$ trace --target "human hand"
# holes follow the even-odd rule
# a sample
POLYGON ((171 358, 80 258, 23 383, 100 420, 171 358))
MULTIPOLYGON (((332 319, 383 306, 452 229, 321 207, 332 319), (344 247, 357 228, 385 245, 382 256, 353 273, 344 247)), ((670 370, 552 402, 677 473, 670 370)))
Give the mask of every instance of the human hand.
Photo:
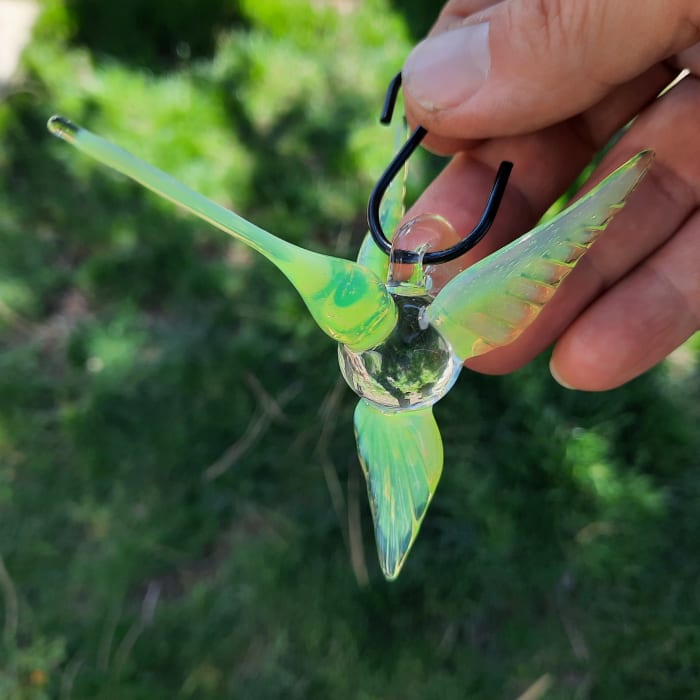
POLYGON ((654 165, 624 210, 562 285, 561 290, 517 341, 467 362, 468 367, 485 373, 505 373, 520 367, 556 340, 551 363, 552 373, 563 385, 586 390, 606 390, 624 383, 659 362, 700 327, 700 4, 695 0, 540 0, 449 0, 428 38, 409 55, 402 73, 408 119, 429 129, 425 144, 436 152, 456 154, 407 215, 436 212, 451 221, 461 235, 465 235, 479 216, 501 160, 512 160, 516 166, 493 229, 469 256, 478 260, 533 226, 550 204, 568 188, 581 170, 623 125, 637 119, 605 156, 590 179, 593 184, 639 150, 650 148, 658 154, 654 165), (685 68, 691 73, 659 99, 657 95, 685 68))

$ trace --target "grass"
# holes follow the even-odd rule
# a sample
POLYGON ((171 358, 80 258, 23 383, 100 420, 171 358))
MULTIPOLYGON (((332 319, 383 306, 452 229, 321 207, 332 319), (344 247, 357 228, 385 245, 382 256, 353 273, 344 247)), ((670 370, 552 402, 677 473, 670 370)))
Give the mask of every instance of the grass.
MULTIPOLYGON (((59 111, 122 144, 285 238, 350 256, 364 233, 363 206, 370 186, 389 156, 391 141, 376 125, 377 99, 429 18, 423 4, 282 2, 138 3, 48 2, 25 58, 26 80, 0 103, 0 619, 0 697, 4 699, 341 698, 376 700, 515 698, 527 690, 543 698, 690 698, 700 683, 700 634, 697 583, 700 574, 699 375, 697 337, 661 367, 616 391, 594 396, 568 392, 552 383, 543 357, 514 375, 496 378, 464 373, 457 388, 436 408, 446 444, 446 470, 419 540, 399 581, 386 585, 376 565, 369 514, 351 432, 352 395, 338 384, 335 348, 313 326, 296 294, 268 263, 50 138, 44 122, 59 111)), ((433 165, 426 160, 412 181, 419 189, 433 165)))

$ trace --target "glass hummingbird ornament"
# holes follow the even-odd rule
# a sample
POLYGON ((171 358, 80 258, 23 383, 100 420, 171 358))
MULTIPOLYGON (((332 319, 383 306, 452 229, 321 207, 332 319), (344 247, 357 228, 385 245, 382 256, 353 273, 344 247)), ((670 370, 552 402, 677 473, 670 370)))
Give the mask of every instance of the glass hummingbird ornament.
POLYGON ((354 422, 358 453, 366 479, 381 569, 386 579, 396 579, 414 542, 441 475, 443 464, 442 440, 431 407, 453 387, 465 360, 512 342, 526 329, 610 221, 647 170, 653 157, 648 151, 636 155, 562 213, 456 275, 440 288, 438 282, 443 263, 454 259, 459 271, 459 255, 485 234, 501 199, 510 166, 502 167, 484 216, 471 235, 446 251, 430 250, 431 242, 457 236, 449 224, 438 216, 419 217, 405 225, 388 242, 382 228, 393 231, 403 216, 403 179, 395 177, 426 131, 419 128, 385 173, 379 196, 370 205, 370 233, 362 244, 357 263, 312 252, 284 241, 208 199, 113 144, 57 115, 49 119, 48 130, 88 155, 181 206, 261 253, 279 268, 298 291, 320 328, 338 343, 339 365, 348 384, 359 396, 354 422))

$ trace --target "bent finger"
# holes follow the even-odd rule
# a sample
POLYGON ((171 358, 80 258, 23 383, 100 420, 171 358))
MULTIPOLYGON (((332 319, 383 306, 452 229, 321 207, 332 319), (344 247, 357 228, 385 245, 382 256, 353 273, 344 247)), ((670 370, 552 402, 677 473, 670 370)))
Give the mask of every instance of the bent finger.
POLYGON ((632 379, 658 363, 700 328, 700 212, 696 211, 671 240, 629 275, 609 290, 570 326, 555 346, 550 366, 553 376, 565 386, 592 391, 612 389, 632 379))
POLYGON ((623 277, 675 234, 700 201, 700 140, 697 134, 697 115, 700 110, 700 81, 691 78, 684 81, 647 110, 611 151, 598 168, 596 180, 634 152, 650 147, 657 151, 657 161, 624 210, 562 285, 560 290, 535 321, 514 343, 467 362, 469 368, 488 373, 500 373, 512 371, 523 365, 559 337, 570 323, 597 297, 623 277))

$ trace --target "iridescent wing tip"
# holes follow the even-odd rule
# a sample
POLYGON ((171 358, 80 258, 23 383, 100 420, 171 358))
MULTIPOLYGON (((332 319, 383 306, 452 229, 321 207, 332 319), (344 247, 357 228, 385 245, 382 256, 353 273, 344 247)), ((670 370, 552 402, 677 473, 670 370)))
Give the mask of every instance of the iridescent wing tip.
POLYGON ((552 219, 544 222, 511 243, 457 275, 441 291, 426 312, 427 319, 449 340, 458 356, 464 360, 513 342, 534 320, 562 283, 624 205, 628 197, 649 169, 654 157, 653 151, 642 151, 609 175, 588 193, 552 219))

